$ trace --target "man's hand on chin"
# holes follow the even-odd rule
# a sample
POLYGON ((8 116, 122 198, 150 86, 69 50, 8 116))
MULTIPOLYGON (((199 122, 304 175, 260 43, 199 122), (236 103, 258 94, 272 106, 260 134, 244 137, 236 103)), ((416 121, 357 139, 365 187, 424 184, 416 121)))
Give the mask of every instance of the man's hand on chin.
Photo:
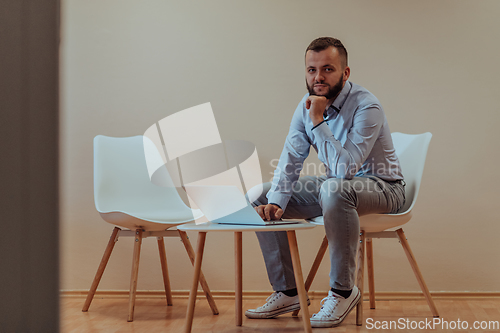
POLYGON ((324 96, 319 96, 311 95, 307 98, 306 103, 306 107, 309 111, 309 115, 312 121, 313 125, 314 126, 315 126, 324 120, 323 115, 324 112, 326 108, 326 106, 328 102, 327 98, 324 96))

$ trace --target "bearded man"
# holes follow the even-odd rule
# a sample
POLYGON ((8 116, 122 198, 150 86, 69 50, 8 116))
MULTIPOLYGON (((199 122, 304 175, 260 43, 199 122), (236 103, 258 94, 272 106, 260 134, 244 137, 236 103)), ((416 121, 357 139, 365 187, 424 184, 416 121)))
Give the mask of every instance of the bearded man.
MULTIPOLYGON (((308 92, 299 103, 294 113, 284 147, 272 182, 264 184, 264 192, 253 204, 256 210, 264 220, 287 218, 307 219, 323 215, 325 232, 329 243, 330 265, 330 288, 320 310, 311 317, 311 327, 330 327, 339 325, 362 298, 354 282, 356 263, 356 253, 359 240, 359 216, 366 214, 383 213, 395 213, 404 205, 405 193, 403 177, 384 112, 377 98, 366 89, 349 81, 350 71, 347 51, 340 40, 329 37, 321 37, 311 42, 305 52, 306 82, 308 92), (321 176, 307 176, 298 178, 311 146, 316 150, 319 159, 325 166, 326 174, 321 176)), ((245 315, 250 318, 271 318, 300 308, 286 232, 257 232, 269 279, 274 292, 261 307, 245 311, 245 315)))

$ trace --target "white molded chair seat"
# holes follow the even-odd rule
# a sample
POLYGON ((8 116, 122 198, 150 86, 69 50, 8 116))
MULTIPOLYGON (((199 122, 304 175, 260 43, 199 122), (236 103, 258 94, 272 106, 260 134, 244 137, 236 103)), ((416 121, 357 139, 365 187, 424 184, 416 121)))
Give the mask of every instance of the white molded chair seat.
MULTIPOLYGON (((412 211, 407 211, 407 212, 395 214, 373 214, 362 216, 360 218, 360 230, 364 230, 366 232, 378 232, 382 231, 402 225, 406 223, 411 219, 412 215, 412 211)), ((311 223, 319 225, 324 225, 323 216, 318 216, 318 217, 308 220, 311 223)))
POLYGON ((138 136, 123 138, 115 138, 99 135, 94 138, 94 196, 96 208, 104 220, 112 224, 134 230, 138 228, 149 231, 164 230, 183 223, 189 222, 204 215, 198 210, 193 210, 184 203, 168 174, 163 175, 169 179, 164 180, 165 187, 157 186, 151 183, 147 169, 143 143, 143 136, 138 136))
MULTIPOLYGON (((428 147, 433 134, 429 132, 417 135, 413 135, 396 132, 392 134, 395 150, 401 165, 405 179, 405 183, 406 201, 400 212, 396 214, 373 214, 365 215, 360 217, 360 230, 367 232, 379 232, 405 224, 412 218, 412 210, 416 202, 423 172, 428 147)), ((323 225, 323 215, 309 220, 312 223, 323 225)))

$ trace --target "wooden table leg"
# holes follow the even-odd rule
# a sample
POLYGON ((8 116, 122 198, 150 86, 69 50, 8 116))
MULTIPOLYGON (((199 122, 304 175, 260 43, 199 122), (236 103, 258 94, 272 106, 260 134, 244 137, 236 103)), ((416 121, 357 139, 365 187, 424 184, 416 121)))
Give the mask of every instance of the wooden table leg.
POLYGON ((82 310, 83 312, 87 312, 89 308, 94 296, 107 264, 115 244, 118 239, 118 234, 121 229, 116 226, 113 230, 99 266, 92 284, 88 294, 82 310))
MULTIPOLYGON (((210 307, 214 316, 219 314, 219 312, 215 302, 210 290, 208 284, 205 279, 204 275, 202 271, 200 271, 200 284, 204 292, 210 307)), ((184 245, 189 258, 194 267, 195 261, 195 254, 188 237, 185 231, 178 230, 179 234, 184 245)))
POLYGON ((136 295, 139 264, 141 247, 142 243, 142 237, 143 229, 136 229, 135 242, 134 246, 133 261, 131 277, 130 285, 129 300, 129 311, 128 320, 129 322, 133 321, 134 312, 136 295))
POLYGON ((302 272, 295 231, 293 230, 288 230, 287 234, 293 266, 297 289, 299 297, 299 300, 302 312, 304 331, 308 333, 312 333, 312 329, 310 323, 310 318, 308 309, 307 298, 302 272))
MULTIPOLYGON (((311 285, 313 281, 321 263, 325 253, 328 248, 328 241, 326 236, 325 236, 320 247, 313 263, 306 279, 305 284, 305 288, 306 292, 309 291, 311 285)), ((292 314, 292 316, 296 317, 299 313, 300 309, 299 310, 295 310, 292 314)))
POLYGON ((200 274, 203 254, 206 236, 206 232, 198 232, 198 240, 194 268, 194 274, 191 288, 189 296, 189 300, 186 318, 186 323, 184 332, 189 333, 191 332, 195 305, 200 274))
POLYGON ((243 313, 242 306, 242 232, 234 232, 235 250, 235 318, 237 326, 242 326, 242 317, 243 313))

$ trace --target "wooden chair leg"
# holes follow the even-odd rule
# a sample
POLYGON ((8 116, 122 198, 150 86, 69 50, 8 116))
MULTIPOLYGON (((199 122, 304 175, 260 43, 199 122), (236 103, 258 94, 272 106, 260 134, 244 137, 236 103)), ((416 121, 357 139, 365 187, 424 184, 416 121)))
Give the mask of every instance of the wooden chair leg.
POLYGON ((185 328, 184 333, 190 333, 192 328, 192 323, 193 319, 196 300, 197 289, 199 281, 201 274, 201 268, 203 255, 206 236, 206 232, 198 232, 198 240, 197 249, 194 266, 194 272, 191 289, 190 290, 186 320, 185 328))
POLYGON ((82 309, 83 312, 87 312, 89 308, 94 296, 101 279, 104 271, 106 267, 115 244, 118 239, 118 234, 121 229, 117 227, 115 227, 112 232, 107 246, 104 253, 92 284, 87 296, 86 300, 82 309))
POLYGON ((133 257, 132 270, 130 283, 129 302, 129 307, 128 322, 133 321, 135 302, 137 287, 138 272, 139 266, 140 254, 142 242, 142 233, 143 233, 142 229, 136 229, 136 231, 133 257))
POLYGON ((365 234, 364 230, 361 230, 359 240, 358 256, 357 265, 358 270, 357 271, 357 286, 361 294, 361 298, 357 306, 356 311, 356 326, 362 326, 363 318, 363 293, 364 285, 363 287, 364 277, 364 262, 365 240, 365 234))
POLYGON ((396 233, 401 244, 409 261, 415 275, 422 291, 424 295, 434 317, 439 317, 437 309, 434 303, 421 273, 410 247, 402 228, 396 230, 396 233))
MULTIPOLYGON (((313 281, 321 263, 325 253, 328 247, 328 241, 326 236, 325 236, 320 247, 313 263, 306 279, 305 286, 305 290, 308 292, 313 281)), ((300 309, 296 310, 291 315, 295 317, 298 316, 300 309)))
POLYGON ((306 291, 304 287, 304 283, 300 261, 296 236, 295 230, 287 230, 287 236, 289 244, 293 267, 299 299, 300 304, 302 311, 302 318, 304 330, 305 332, 312 333, 312 328, 311 328, 306 291))
POLYGON ((367 237, 366 242, 366 258, 367 262, 369 293, 369 297, 370 309, 375 309, 375 294, 374 275, 373 252, 373 246, 372 239, 367 237))
POLYGON ((157 240, 158 244, 159 252, 162 271, 164 285, 165 289, 167 305, 171 307, 173 303, 172 299, 172 295, 168 271, 167 261, 165 249, 164 238, 159 236, 157 240))
MULTIPOLYGON (((200 271, 200 276, 199 280, 208 302, 213 314, 218 316, 219 312, 206 280, 202 271, 200 271)), ((195 254, 193 248, 185 231, 178 230, 179 234, 184 245, 188 255, 193 265, 195 264, 195 254)))

